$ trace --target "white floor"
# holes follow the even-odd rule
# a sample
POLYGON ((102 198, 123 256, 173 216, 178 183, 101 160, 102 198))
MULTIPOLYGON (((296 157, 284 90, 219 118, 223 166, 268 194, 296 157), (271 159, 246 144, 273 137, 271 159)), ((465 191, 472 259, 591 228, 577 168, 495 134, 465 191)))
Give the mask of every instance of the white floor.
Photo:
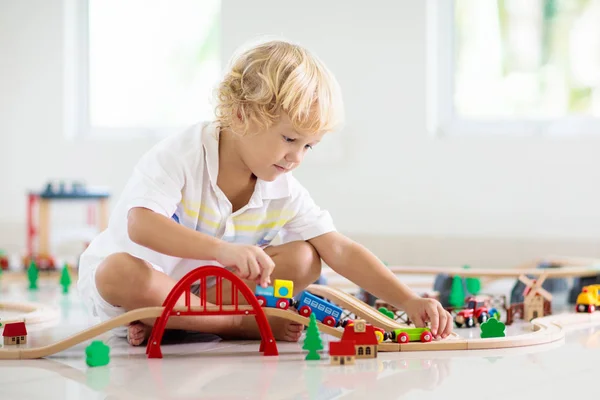
MULTIPOLYGON (((471 351, 398 353, 379 353, 378 359, 360 360, 353 366, 330 366, 326 353, 319 362, 306 362, 300 343, 278 343, 280 357, 261 357, 258 352, 258 342, 223 342, 213 336, 191 335, 184 339, 184 343, 162 345, 164 359, 146 359, 144 347, 132 348, 123 340, 108 336, 101 337, 111 348, 111 361, 108 366, 91 368, 85 364, 85 348, 89 342, 45 359, 21 361, 17 360, 0 361, 0 399, 196 399, 420 399, 511 399, 565 398, 579 392, 587 397, 596 392, 600 354, 600 329, 593 327, 569 332, 566 341, 547 345, 514 349, 471 351)), ((39 292, 26 291, 27 282, 6 284, 0 281, 0 301, 32 301, 55 306, 61 312, 61 322, 52 326, 29 326, 29 345, 38 346, 51 343, 76 333, 92 324, 74 292, 63 296, 59 285, 52 282, 41 282, 39 292)), ((480 329, 456 330, 463 336, 476 337, 480 329)), ((516 324, 508 329, 509 334, 517 334, 524 325, 516 324)), ((15 315, 0 309, 0 319, 5 320, 15 315)))

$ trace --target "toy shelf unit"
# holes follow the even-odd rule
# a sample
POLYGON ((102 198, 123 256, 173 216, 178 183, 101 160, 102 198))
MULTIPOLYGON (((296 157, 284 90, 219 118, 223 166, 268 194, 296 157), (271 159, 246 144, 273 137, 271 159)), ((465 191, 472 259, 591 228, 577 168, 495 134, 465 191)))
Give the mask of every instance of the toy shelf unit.
POLYGON ((90 227, 94 227, 100 231, 105 230, 108 224, 108 204, 111 194, 104 188, 92 188, 78 182, 67 185, 61 181, 57 186, 50 181, 42 192, 31 191, 27 192, 27 224, 26 235, 27 253, 23 260, 25 269, 33 260, 40 270, 56 268, 55 262, 50 250, 51 215, 50 211, 52 202, 79 202, 86 203, 86 224, 90 227))

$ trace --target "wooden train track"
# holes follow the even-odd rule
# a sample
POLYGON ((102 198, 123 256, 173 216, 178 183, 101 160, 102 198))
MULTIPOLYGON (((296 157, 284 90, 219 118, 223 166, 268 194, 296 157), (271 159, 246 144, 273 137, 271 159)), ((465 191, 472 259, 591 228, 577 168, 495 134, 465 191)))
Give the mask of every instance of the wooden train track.
MULTIPOLYGON (((463 339, 454 334, 447 339, 425 343, 409 343, 405 344, 389 343, 379 343, 379 351, 387 352, 465 350, 474 350, 508 348, 546 344, 564 339, 566 327, 594 324, 600 324, 600 313, 586 314, 581 314, 565 314, 540 318, 532 321, 533 330, 526 334, 500 338, 482 339, 463 339)), ((159 317, 163 311, 163 307, 150 307, 129 311, 119 316, 91 327, 70 337, 53 344, 35 348, 19 347, 12 349, 0 349, 0 359, 34 359, 46 357, 58 353, 85 341, 101 335, 113 329, 130 323, 139 320, 159 317)), ((358 317, 367 319, 376 326, 389 330, 406 327, 384 316, 366 304, 336 289, 316 285, 312 285, 308 288, 312 293, 320 295, 332 301, 337 302, 339 306, 353 311, 358 317)), ((270 308, 263 308, 267 315, 287 319, 307 326, 310 320, 293 311, 270 308)), ((343 332, 340 328, 335 328, 318 323, 320 331, 341 339, 343 332)), ((178 309, 174 309, 172 317, 177 318, 178 309)))

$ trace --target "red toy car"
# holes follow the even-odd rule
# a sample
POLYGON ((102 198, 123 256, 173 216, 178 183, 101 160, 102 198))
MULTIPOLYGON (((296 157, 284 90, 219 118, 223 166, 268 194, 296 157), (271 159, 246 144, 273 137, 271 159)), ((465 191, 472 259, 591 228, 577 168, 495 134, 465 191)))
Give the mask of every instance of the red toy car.
POLYGON ((475 319, 480 325, 489 319, 489 310, 487 297, 477 297, 473 296, 467 298, 465 302, 465 308, 458 312, 454 319, 455 324, 459 328, 465 326, 469 328, 475 326, 475 319))

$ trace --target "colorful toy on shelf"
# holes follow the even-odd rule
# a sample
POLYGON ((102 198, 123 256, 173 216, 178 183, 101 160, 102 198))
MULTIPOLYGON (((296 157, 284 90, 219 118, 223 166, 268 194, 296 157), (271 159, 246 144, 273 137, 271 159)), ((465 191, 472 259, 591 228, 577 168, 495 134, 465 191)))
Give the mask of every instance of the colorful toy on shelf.
POLYGON ((581 313, 592 313, 597 310, 600 306, 600 285, 596 284, 594 285, 590 285, 583 287, 581 293, 577 296, 576 303, 576 312, 581 313))
POLYGON ((404 328, 400 329, 396 329, 390 333, 390 339, 399 343, 406 343, 414 341, 428 342, 432 342, 432 336, 431 332, 429 328, 404 328))
POLYGON ((264 288, 258 285, 256 286, 255 295, 261 307, 267 307, 284 309, 288 309, 292 302, 293 288, 293 281, 277 279, 272 283, 274 284, 264 288))
POLYGON ((480 325, 489 319, 488 297, 478 296, 469 296, 465 302, 465 307, 456 314, 454 320, 456 327, 460 328, 464 326, 468 328, 474 327, 477 321, 480 325))
POLYGON ((27 330, 24 322, 15 322, 13 323, 8 323, 4 326, 3 335, 4 341, 4 345, 10 345, 27 344, 27 330))
POLYGON ((532 280, 523 275, 521 275, 518 279, 526 285, 523 295, 524 295, 524 313, 523 318, 527 321, 540 317, 551 314, 551 305, 552 295, 542 287, 543 281, 547 278, 547 274, 543 274, 536 280, 532 280))
POLYGON ((304 350, 308 350, 309 352, 304 360, 320 360, 320 356, 318 351, 323 350, 323 344, 320 335, 315 314, 311 314, 310 319, 302 349, 304 350))
POLYGON ((330 342, 329 347, 330 363, 333 365, 350 365, 355 364, 356 354, 356 343, 353 341, 338 341, 334 342, 330 342))
POLYGON ((63 294, 67 294, 71 283, 71 279, 69 271, 69 267, 67 263, 65 263, 62 270, 60 279, 60 283, 63 289, 63 294))
POLYGON ((495 318, 491 318, 480 325, 481 333, 480 338, 490 338, 505 337, 505 324, 495 318))
POLYGON ((5 251, 1 250, 0 251, 0 270, 8 270, 9 268, 9 259, 5 251))
POLYGON ((372 325, 368 324, 363 320, 355 320, 352 324, 348 324, 344 329, 341 341, 346 341, 355 342, 356 356, 358 358, 376 358, 379 343, 372 325))
POLYGON ((110 350, 109 346, 105 345, 102 341, 94 340, 90 345, 86 347, 85 351, 86 355, 86 364, 91 367, 103 366, 108 364, 110 360, 110 355, 109 357, 110 350))

